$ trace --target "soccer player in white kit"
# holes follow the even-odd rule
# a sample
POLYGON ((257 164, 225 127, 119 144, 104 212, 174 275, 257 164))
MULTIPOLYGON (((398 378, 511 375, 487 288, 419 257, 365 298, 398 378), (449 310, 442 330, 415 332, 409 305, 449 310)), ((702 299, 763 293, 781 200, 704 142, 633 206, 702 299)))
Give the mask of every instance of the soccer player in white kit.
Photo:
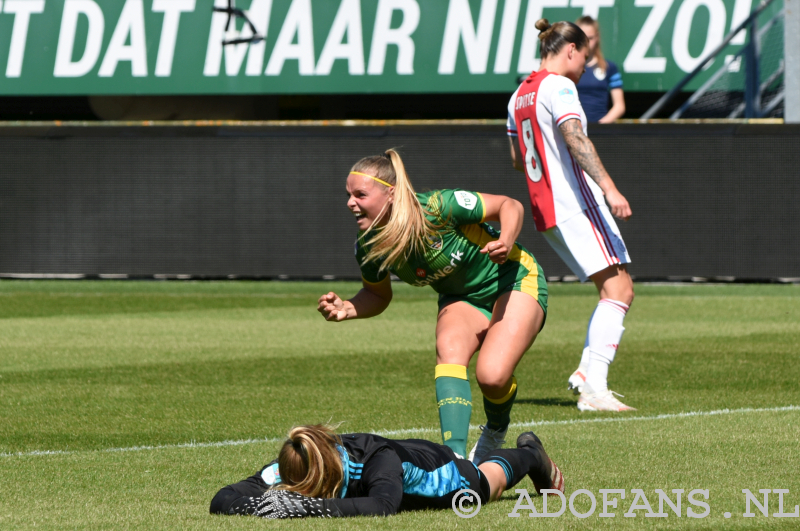
POLYGON ((600 300, 589 322, 584 348, 579 367, 569 378, 569 388, 580 395, 577 407, 582 411, 622 411, 635 409, 621 403, 607 387, 608 368, 614 358, 624 331, 623 320, 634 298, 633 283, 625 265, 631 261, 613 216, 626 221, 632 215, 631 208, 606 171, 586 131, 586 117, 580 103, 575 85, 581 77, 590 48, 587 37, 579 27, 569 22, 558 22, 552 26, 545 18, 535 24, 539 30, 541 67, 527 78, 513 94, 508 107, 508 130, 514 167, 526 174, 535 223, 538 230, 581 281, 591 279, 598 289, 600 300))

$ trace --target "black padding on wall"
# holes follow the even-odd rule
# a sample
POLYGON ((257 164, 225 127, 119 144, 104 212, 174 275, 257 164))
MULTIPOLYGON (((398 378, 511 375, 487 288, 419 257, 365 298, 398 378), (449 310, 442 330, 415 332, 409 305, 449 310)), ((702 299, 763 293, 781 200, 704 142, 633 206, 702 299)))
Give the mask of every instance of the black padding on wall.
MULTIPOLYGON (((0 187, 0 273, 123 273, 135 276, 174 274, 215 277, 225 276, 315 278, 330 274, 343 279, 360 277, 352 252, 356 226, 345 204, 344 180, 351 165, 360 158, 398 146, 417 190, 454 187, 516 197, 529 209, 525 177, 512 169, 503 126, 419 126, 384 127, 290 126, 0 128, 3 169, 0 187)), ((800 127, 780 125, 633 125, 593 126, 590 133, 607 168, 635 212, 631 222, 619 224, 633 260, 629 270, 640 279, 685 276, 755 278, 800 277, 800 218, 797 203, 800 198, 800 127)), ((572 274, 536 232, 529 213, 519 240, 536 255, 548 277, 572 274)))

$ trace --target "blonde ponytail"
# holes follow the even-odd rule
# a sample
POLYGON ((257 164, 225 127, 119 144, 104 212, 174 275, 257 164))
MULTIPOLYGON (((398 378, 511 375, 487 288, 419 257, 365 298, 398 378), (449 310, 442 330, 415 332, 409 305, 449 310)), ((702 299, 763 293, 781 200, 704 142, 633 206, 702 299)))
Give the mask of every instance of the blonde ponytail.
MULTIPOLYGON (((385 226, 366 243, 370 248, 365 257, 364 262, 383 260, 379 267, 383 270, 400 264, 416 253, 424 254, 428 243, 432 240, 440 226, 434 224, 426 218, 427 212, 417 200, 416 193, 407 175, 402 159, 396 150, 388 149, 383 156, 364 158, 355 165, 351 171, 368 173, 392 185, 394 190, 390 217, 385 226)), ((364 237, 371 232, 376 222, 382 217, 382 212, 365 232, 364 237)))
POLYGON ((288 439, 279 452, 278 462, 282 483, 278 488, 295 492, 311 497, 333 498, 337 496, 342 487, 344 471, 337 444, 341 446, 341 440, 335 432, 335 427, 320 424, 316 425, 294 427, 290 430, 288 439))

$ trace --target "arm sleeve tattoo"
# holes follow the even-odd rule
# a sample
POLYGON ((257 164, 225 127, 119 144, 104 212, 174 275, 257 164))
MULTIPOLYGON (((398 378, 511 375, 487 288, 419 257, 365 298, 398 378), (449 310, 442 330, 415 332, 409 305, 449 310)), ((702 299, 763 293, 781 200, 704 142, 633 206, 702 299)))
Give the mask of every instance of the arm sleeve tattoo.
POLYGON ((579 119, 571 119, 562 123, 559 128, 567 144, 569 150, 579 165, 595 182, 599 184, 609 176, 601 161, 593 144, 584 133, 579 119))

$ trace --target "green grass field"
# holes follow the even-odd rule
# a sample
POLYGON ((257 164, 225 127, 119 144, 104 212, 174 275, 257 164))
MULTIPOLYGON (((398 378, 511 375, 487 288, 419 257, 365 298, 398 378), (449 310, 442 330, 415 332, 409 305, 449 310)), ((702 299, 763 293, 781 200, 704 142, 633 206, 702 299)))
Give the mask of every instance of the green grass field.
MULTIPOLYGON (((597 301, 593 286, 551 285, 548 324, 517 370, 520 393, 513 414, 513 433, 534 429, 565 473, 567 493, 586 488, 602 502, 598 489, 627 489, 614 518, 589 517, 579 520, 568 511, 560 518, 507 518, 518 497, 511 492, 467 521, 448 511, 408 513, 386 518, 270 522, 256 518, 209 516, 208 503, 218 488, 252 474, 274 456, 280 440, 293 424, 343 420, 344 431, 377 431, 399 437, 439 438, 433 385, 435 293, 395 284, 395 300, 383 315, 366 321, 327 323, 315 311, 318 296, 332 289, 347 297, 359 289, 356 283, 221 282, 1 281, 0 286, 0 529, 263 529, 269 527, 331 529, 751 529, 798 528, 800 518, 755 517, 746 519, 743 489, 790 489, 783 506, 788 513, 800 502, 800 286, 760 285, 700 286, 637 286, 637 298, 625 324, 627 331, 610 374, 610 387, 626 395, 624 401, 639 410, 622 414, 579 413, 565 385, 582 349, 586 323, 597 301), (624 517, 633 497, 630 489, 642 489, 657 512, 659 490, 684 489, 682 518, 624 517), (686 518, 687 496, 692 489, 709 489, 710 515, 700 519, 686 518)), ((472 412, 475 426, 485 420, 480 406, 472 412)), ((587 497, 576 498, 576 510, 588 511, 587 497)), ((770 495, 770 514, 778 511, 777 496, 770 495)), ((479 390, 473 380, 473 400, 480 405, 479 390)), ((527 479, 518 487, 533 488, 527 479)))

